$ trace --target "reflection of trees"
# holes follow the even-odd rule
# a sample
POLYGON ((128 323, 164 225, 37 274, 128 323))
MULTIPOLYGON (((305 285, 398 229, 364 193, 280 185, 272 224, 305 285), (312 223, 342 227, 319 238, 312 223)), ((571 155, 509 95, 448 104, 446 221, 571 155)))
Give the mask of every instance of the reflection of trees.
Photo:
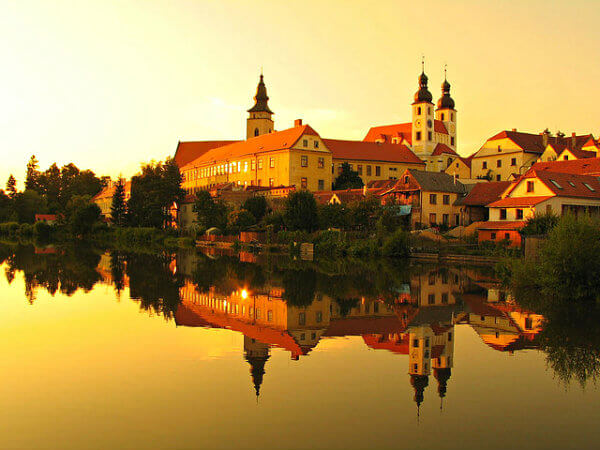
POLYGON ((125 282, 124 278, 125 274, 125 258, 123 254, 117 251, 110 251, 110 265, 111 275, 112 281, 119 297, 121 292, 124 288, 125 282))
POLYGON ((22 271, 25 279, 25 294, 31 304, 35 301, 37 289, 42 287, 53 296, 57 291, 71 297, 79 288, 86 292, 91 290, 100 277, 95 270, 101 257, 88 246, 80 245, 67 246, 54 253, 36 254, 35 249, 32 245, 18 245, 11 248, 11 255, 4 260, 7 262, 6 277, 9 282, 13 280, 16 271, 22 271))
POLYGON ((283 273, 282 280, 284 291, 283 298, 290 304, 299 307, 309 307, 315 298, 317 282, 317 277, 315 271, 311 269, 305 269, 303 270, 288 270, 283 273))
POLYGON ((129 254, 126 258, 130 287, 130 298, 140 301, 140 306, 143 310, 163 315, 166 320, 170 320, 174 315, 180 302, 179 288, 183 286, 183 276, 173 273, 170 266, 173 259, 171 255, 163 254, 129 254))

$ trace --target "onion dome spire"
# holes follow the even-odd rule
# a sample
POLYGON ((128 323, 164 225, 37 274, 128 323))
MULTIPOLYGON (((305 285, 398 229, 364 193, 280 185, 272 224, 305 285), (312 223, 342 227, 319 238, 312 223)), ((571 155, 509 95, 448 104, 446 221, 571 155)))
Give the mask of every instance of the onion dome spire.
POLYGON ((265 365, 269 357, 253 356, 247 356, 246 359, 250 365, 250 372, 256 395, 257 401, 260 394, 260 388, 263 381, 263 377, 265 373, 265 365))
POLYGON ((426 102, 432 103, 432 95, 428 89, 428 78, 424 71, 424 57, 422 60, 422 72, 418 79, 419 81, 419 89, 414 97, 415 103, 426 102))
POLYGON ((447 80, 446 71, 446 66, 444 69, 444 81, 442 84, 442 97, 438 100, 437 107, 439 109, 455 109, 455 103, 450 94, 450 90, 451 86, 447 80))
POLYGON ((269 99, 263 77, 262 71, 261 70, 260 79, 257 87, 257 91, 254 99, 256 104, 247 112, 266 112, 270 114, 275 114, 268 108, 268 101, 269 99))

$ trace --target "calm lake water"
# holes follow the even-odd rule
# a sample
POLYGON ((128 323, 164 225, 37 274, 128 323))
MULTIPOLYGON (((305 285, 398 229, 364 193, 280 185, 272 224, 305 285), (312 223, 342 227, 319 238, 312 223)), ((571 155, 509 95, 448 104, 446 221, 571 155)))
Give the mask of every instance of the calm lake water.
POLYGON ((593 315, 557 316, 551 320, 522 306, 499 287, 490 269, 411 264, 404 262, 344 260, 311 262, 246 255, 217 257, 189 251, 171 255, 105 253, 82 246, 64 248, 0 245, 0 400, 0 447, 10 449, 187 449, 198 448, 289 449, 494 449, 599 448, 600 391, 596 383, 599 370, 600 324, 593 315))

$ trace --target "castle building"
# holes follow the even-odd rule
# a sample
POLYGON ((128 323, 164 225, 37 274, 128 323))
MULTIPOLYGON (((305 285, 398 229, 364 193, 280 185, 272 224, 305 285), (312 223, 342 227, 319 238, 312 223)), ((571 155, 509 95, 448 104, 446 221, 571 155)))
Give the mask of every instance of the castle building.
POLYGON ((433 103, 433 97, 428 88, 428 78, 423 69, 418 79, 419 83, 419 90, 415 93, 412 105, 412 122, 391 125, 371 127, 363 141, 386 143, 403 144, 409 146, 414 153, 425 162, 428 171, 443 171, 459 156, 456 152, 457 140, 457 112, 455 108, 455 103, 450 94, 451 86, 446 77, 442 85, 442 95, 437 103, 437 108, 433 103))

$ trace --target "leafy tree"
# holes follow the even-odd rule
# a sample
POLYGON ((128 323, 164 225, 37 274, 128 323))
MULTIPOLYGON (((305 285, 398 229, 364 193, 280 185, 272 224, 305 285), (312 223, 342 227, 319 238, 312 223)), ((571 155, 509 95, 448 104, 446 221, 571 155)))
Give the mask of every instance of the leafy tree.
POLYGON ((127 207, 129 224, 136 226, 160 228, 171 226, 174 220, 172 212, 174 205, 180 204, 185 195, 185 191, 181 188, 182 177, 174 160, 169 158, 163 163, 150 163, 142 166, 141 173, 133 177, 131 183, 131 195, 127 207))
POLYGON ((10 196, 5 194, 4 190, 0 190, 0 222, 6 222, 10 221, 13 211, 13 201, 10 196))
POLYGON ((217 199, 213 199, 209 192, 205 190, 200 190, 196 195, 193 210, 197 215, 197 222, 199 226, 205 230, 212 227, 216 227, 222 230, 226 229, 228 208, 223 202, 217 199))
POLYGON ((290 193, 285 202, 284 207, 284 222, 287 228, 291 230, 302 230, 310 232, 318 229, 319 223, 316 200, 311 192, 302 190, 290 193))
POLYGON ((32 155, 27 165, 27 172, 25 184, 25 190, 39 190, 39 181, 40 173, 38 169, 39 165, 38 161, 34 155, 32 155))
POLYGON ((545 235, 549 233, 557 224, 559 220, 558 216, 549 212, 548 214, 543 214, 537 215, 527 220, 525 225, 520 232, 524 235, 545 235))
POLYGON ((229 214, 228 219, 228 229, 232 232, 237 234, 241 231, 244 231, 248 228, 256 223, 256 219, 251 212, 244 209, 240 209, 242 210, 233 211, 229 214))
POLYGON ((265 197, 259 195, 251 197, 247 198, 242 205, 241 209, 249 211, 255 218, 257 222, 260 222, 266 214, 268 210, 268 204, 265 197))
POLYGON ((319 224, 321 229, 336 228, 344 229, 349 227, 349 222, 348 211, 342 204, 327 204, 319 207, 319 224))
POLYGON ((12 174, 8 178, 6 186, 6 191, 8 195, 11 199, 14 199, 17 193, 16 184, 16 180, 12 174))
POLYGON ((353 227, 360 230, 368 230, 374 228, 381 211, 381 204, 379 200, 372 196, 367 196, 367 197, 351 205, 350 212, 351 222, 353 227))
POLYGON ((35 214, 43 214, 47 212, 47 203, 45 198, 36 191, 26 189, 26 190, 16 195, 14 201, 14 207, 19 223, 33 223, 35 219, 35 214))
POLYGON ((90 233, 94 224, 100 220, 101 210, 96 204, 91 201, 91 197, 87 196, 74 196, 67 205, 65 218, 67 223, 70 228, 72 233, 77 236, 84 236, 90 233))
POLYGON ((345 162, 342 165, 342 170, 338 177, 335 180, 333 184, 333 190, 358 189, 362 188, 364 185, 363 181, 358 174, 358 172, 352 170, 349 163, 345 162))
POLYGON ((117 226, 121 227, 125 224, 126 214, 125 191, 125 187, 122 179, 119 179, 115 187, 115 190, 113 194, 111 208, 111 219, 113 224, 117 226))

